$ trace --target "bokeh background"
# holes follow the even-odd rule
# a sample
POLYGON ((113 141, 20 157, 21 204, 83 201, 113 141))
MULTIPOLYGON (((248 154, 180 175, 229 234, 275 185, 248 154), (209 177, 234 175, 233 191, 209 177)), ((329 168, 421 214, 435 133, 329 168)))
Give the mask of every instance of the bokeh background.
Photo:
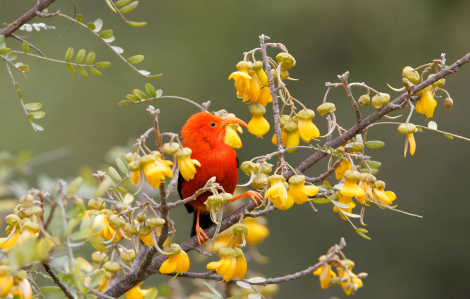
MULTIPOLYGON (((325 92, 324 82, 337 82, 336 75, 350 71, 350 82, 364 82, 380 91, 395 95, 385 85, 400 86, 402 67, 422 65, 438 58, 445 51, 449 64, 470 51, 468 35, 470 2, 462 0, 444 1, 433 0, 341 1, 302 0, 170 1, 142 1, 135 11, 127 15, 130 20, 149 22, 145 28, 128 27, 101 0, 75 0, 87 23, 102 17, 105 29, 113 29, 116 40, 113 44, 124 48, 126 57, 142 53, 146 58, 138 68, 165 75, 150 82, 166 94, 186 97, 200 103, 211 99, 211 110, 227 109, 246 121, 251 117, 247 108, 235 95, 233 83, 227 79, 244 52, 259 46, 258 36, 263 33, 271 37, 273 42, 283 42, 298 61, 290 73, 298 82, 287 82, 290 92, 313 110, 318 106, 325 92)), ((272 261, 265 266, 251 262, 249 267, 270 277, 293 273, 311 265, 343 236, 347 240, 346 255, 356 263, 355 272, 369 272, 356 298, 468 298, 468 269, 470 265, 468 233, 470 204, 468 194, 470 143, 457 139, 451 140, 428 131, 416 134, 417 150, 415 156, 403 158, 404 136, 397 133, 396 126, 380 126, 370 132, 369 138, 385 141, 385 148, 367 151, 383 164, 378 175, 397 196, 398 208, 425 216, 421 219, 372 207, 368 209, 365 218, 371 241, 363 239, 327 205, 317 205, 317 214, 308 205, 297 206, 286 212, 275 212, 268 216, 271 235, 258 249, 272 261)), ((134 72, 103 44, 86 30, 75 25, 63 39, 56 40, 70 24, 65 19, 34 20, 56 26, 56 30, 36 32, 27 39, 52 58, 63 59, 67 47, 97 52, 97 61, 111 61, 113 66, 102 71, 103 77, 73 75, 62 65, 27 57, 19 57, 32 68, 26 80, 15 74, 26 102, 41 102, 47 116, 37 122, 45 128, 45 132, 34 132, 25 117, 4 66, 0 67, 0 150, 16 154, 25 150, 40 154, 64 147, 72 151, 68 156, 34 166, 30 175, 15 177, 34 186, 41 174, 69 179, 75 177, 85 165, 98 170, 106 161, 106 153, 114 146, 125 146, 153 124, 143 105, 121 107, 117 105, 128 93, 150 81, 134 72)), ((433 119, 442 130, 468 136, 470 125, 468 121, 470 66, 465 66, 449 78, 445 87, 450 92, 455 104, 451 111, 444 110, 443 98, 438 99, 438 105, 433 119)), ((339 287, 321 290, 317 277, 312 276, 281 285, 277 298, 346 298, 339 287)), ((170 100, 162 100, 152 104, 161 110, 162 130, 178 132, 188 117, 198 111, 193 106, 170 100)), ((246 132, 242 137, 244 147, 237 152, 241 161, 275 150, 269 140, 273 129, 264 139, 257 139, 246 132)), ((345 128, 354 124, 354 114, 343 89, 331 90, 329 99, 335 103, 340 124, 345 128)), ((35 4, 32 0, 3 0, 0 7, 0 22, 12 22, 35 4)), ((183 208, 172 213, 180 231, 177 241, 184 241, 191 221, 183 208)), ((50 10, 73 14, 69 1, 58 0, 50 10)), ((298 150, 287 158, 295 165, 311 153, 298 150)), ((313 176, 326 171, 324 161, 306 173, 313 176)), ((326 130, 325 118, 317 115, 315 122, 324 134, 326 130)), ((412 123, 426 124, 424 115, 414 114, 412 123)), ((20 49, 22 44, 8 38, 8 46, 20 49)), ((159 284, 163 278, 153 276, 146 285, 159 284)), ((373 113, 373 107, 361 108, 364 116, 373 113)), ((357 98, 363 91, 353 90, 357 98)), ((203 265, 193 267, 202 271, 203 265)))

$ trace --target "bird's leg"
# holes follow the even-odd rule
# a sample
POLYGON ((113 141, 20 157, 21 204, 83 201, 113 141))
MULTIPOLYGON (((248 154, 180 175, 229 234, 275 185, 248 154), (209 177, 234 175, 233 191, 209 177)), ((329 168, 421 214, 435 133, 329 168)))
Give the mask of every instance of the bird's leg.
POLYGON ((195 231, 196 229, 196 234, 198 241, 199 245, 201 245, 201 243, 204 243, 204 245, 207 245, 205 241, 205 240, 209 240, 209 238, 206 234, 204 230, 199 226, 200 213, 200 209, 197 209, 197 215, 196 226, 195 231))
POLYGON ((250 190, 232 199, 232 202, 247 196, 251 198, 251 199, 255 204, 257 206, 261 205, 263 203, 264 199, 262 195, 260 193, 253 191, 250 190), (259 200, 259 204, 258 202, 259 200))

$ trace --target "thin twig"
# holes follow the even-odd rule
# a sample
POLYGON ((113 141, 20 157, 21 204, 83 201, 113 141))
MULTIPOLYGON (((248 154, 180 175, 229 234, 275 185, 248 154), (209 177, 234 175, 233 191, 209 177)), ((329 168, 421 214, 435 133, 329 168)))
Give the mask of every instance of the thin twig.
POLYGON ((43 264, 44 267, 46 271, 51 277, 54 282, 62 291, 66 297, 70 299, 74 299, 74 296, 62 282, 48 264, 43 264))

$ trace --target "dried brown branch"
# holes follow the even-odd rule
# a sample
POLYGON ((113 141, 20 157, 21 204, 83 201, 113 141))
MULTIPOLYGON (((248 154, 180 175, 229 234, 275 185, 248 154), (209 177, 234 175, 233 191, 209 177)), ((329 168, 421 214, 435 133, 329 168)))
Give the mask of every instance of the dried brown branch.
POLYGON ((9 37, 24 24, 31 20, 32 19, 37 16, 42 15, 41 11, 42 11, 56 1, 57 0, 41 0, 38 4, 18 19, 12 23, 7 27, 4 29, 0 31, 0 35, 4 35, 5 37, 9 37))
POLYGON ((66 297, 70 299, 74 299, 74 297, 72 293, 69 290, 62 282, 59 278, 51 268, 48 264, 43 264, 44 267, 46 271, 51 277, 54 282, 62 291, 66 297))
POLYGON ((336 169, 340 166, 342 160, 340 159, 336 161, 328 171, 315 178, 306 177, 306 182, 312 183, 316 183, 321 182, 325 180, 334 173, 336 169))
POLYGON ((343 85, 346 91, 347 95, 350 100, 355 112, 358 125, 362 120, 362 116, 356 101, 355 100, 352 94, 350 86, 348 85, 348 81, 347 81, 349 76, 349 72, 345 72, 344 74, 340 76, 341 75, 336 76, 343 82, 343 85))

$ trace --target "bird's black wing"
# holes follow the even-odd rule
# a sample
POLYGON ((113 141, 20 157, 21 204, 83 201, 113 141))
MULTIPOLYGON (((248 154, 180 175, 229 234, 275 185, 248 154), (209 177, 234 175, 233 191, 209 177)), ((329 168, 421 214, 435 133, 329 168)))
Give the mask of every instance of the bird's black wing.
POLYGON ((236 166, 238 169, 239 167, 239 160, 237 156, 236 158, 236 163, 237 161, 236 166))

